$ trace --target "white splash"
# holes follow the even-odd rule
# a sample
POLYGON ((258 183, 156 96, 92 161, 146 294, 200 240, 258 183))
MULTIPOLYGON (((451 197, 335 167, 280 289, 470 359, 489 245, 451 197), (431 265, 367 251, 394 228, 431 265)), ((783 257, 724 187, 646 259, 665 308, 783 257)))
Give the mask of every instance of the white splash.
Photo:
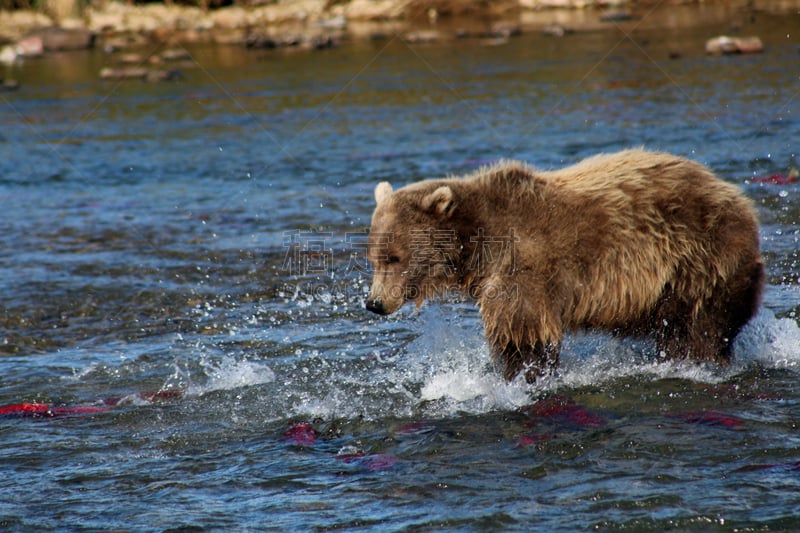
POLYGON ((496 410, 512 410, 531 402, 526 385, 516 382, 508 384, 498 372, 486 371, 476 371, 453 369, 433 375, 425 384, 420 391, 421 399, 428 401, 445 399, 444 403, 439 404, 435 410, 442 414, 451 414, 456 411, 479 413, 496 410))
POLYGON ((790 318, 776 318, 769 310, 763 310, 746 326, 736 340, 734 347, 737 358, 741 361, 756 361, 768 367, 796 369, 800 367, 800 327, 796 321, 790 318))
POLYGON ((230 357, 224 357, 218 362, 204 362, 203 366, 208 379, 204 384, 191 384, 186 393, 190 395, 200 395, 219 390, 227 390, 269 383, 275 380, 275 373, 269 367, 262 363, 248 360, 237 360, 230 357))
POLYGON ((179 379, 188 384, 187 395, 202 395, 215 391, 254 387, 245 403, 257 402, 261 411, 276 419, 286 418, 359 419, 373 420, 391 417, 449 418, 463 413, 480 414, 518 409, 544 393, 582 387, 603 386, 630 377, 654 382, 664 379, 684 379, 700 383, 720 383, 758 364, 762 366, 800 370, 800 327, 792 319, 779 319, 765 310, 743 330, 736 342, 736 359, 730 367, 659 361, 653 346, 641 341, 621 340, 598 334, 569 335, 565 341, 559 370, 553 376, 530 385, 520 378, 508 384, 498 366, 492 363, 478 316, 463 309, 431 306, 412 319, 419 336, 394 355, 387 357, 347 349, 336 352, 336 358, 329 359, 324 352, 305 359, 300 367, 297 361, 274 361, 268 366, 263 362, 231 357, 211 358, 202 362, 202 380, 179 379))
POLYGON ((471 319, 464 329, 464 324, 455 324, 437 307, 432 306, 424 314, 423 335, 410 345, 404 360, 421 361, 424 366, 415 370, 423 382, 419 394, 419 401, 436 402, 431 416, 447 416, 460 412, 480 413, 497 410, 511 410, 531 402, 527 385, 519 381, 507 383, 498 368, 492 364, 488 349, 482 337, 482 327, 471 319))
POLYGON ((735 343, 735 359, 730 367, 684 361, 659 361, 652 346, 645 342, 621 340, 598 334, 569 335, 564 343, 560 367, 554 376, 532 385, 525 384, 521 378, 507 384, 494 364, 490 364, 488 347, 482 342, 480 327, 476 328, 474 335, 454 334, 452 325, 434 312, 425 313, 422 336, 408 347, 409 352, 404 358, 424 360, 430 365, 421 377, 420 401, 437 401, 435 415, 447 416, 460 412, 475 413, 514 409, 531 402, 532 396, 565 387, 570 388, 597 385, 633 376, 652 380, 683 379, 703 383, 719 383, 741 372, 755 362, 768 367, 800 369, 800 327, 793 319, 778 319, 770 311, 763 310, 740 334, 735 343))

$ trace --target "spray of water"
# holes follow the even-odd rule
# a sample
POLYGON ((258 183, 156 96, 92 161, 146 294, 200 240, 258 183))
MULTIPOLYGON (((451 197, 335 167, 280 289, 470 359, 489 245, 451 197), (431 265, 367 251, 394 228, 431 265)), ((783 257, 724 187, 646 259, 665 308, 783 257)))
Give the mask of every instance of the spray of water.
POLYGON ((742 332, 736 342, 736 361, 728 368, 689 362, 660 362, 646 343, 590 334, 570 336, 565 343, 559 372, 531 386, 520 379, 508 384, 491 360, 477 321, 454 319, 439 306, 428 306, 413 320, 420 334, 391 356, 381 356, 379 350, 372 350, 366 355, 339 352, 340 357, 329 360, 323 352, 302 360, 272 364, 228 357, 202 366, 205 377, 200 385, 192 385, 188 392, 193 395, 245 387, 255 388, 263 409, 275 414, 275 418, 372 419, 387 417, 412 417, 443 418, 459 414, 514 410, 545 394, 589 386, 605 385, 629 377, 649 380, 680 379, 703 383, 720 383, 757 364, 770 368, 797 369, 800 365, 800 328, 794 320, 777 318, 769 311, 762 311, 742 332))

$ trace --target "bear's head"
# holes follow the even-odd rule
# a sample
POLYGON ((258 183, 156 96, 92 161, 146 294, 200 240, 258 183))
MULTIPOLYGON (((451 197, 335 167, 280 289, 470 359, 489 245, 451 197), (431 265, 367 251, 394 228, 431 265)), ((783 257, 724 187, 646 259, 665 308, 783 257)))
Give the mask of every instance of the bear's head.
POLYGON ((372 312, 385 315, 395 312, 406 302, 413 301, 419 307, 425 300, 455 287, 458 279, 458 268, 462 247, 454 223, 454 214, 459 206, 453 187, 446 183, 429 181, 415 184, 394 191, 389 183, 383 182, 375 187, 376 208, 373 215, 368 243, 368 258, 374 269, 373 279, 365 307, 372 312))

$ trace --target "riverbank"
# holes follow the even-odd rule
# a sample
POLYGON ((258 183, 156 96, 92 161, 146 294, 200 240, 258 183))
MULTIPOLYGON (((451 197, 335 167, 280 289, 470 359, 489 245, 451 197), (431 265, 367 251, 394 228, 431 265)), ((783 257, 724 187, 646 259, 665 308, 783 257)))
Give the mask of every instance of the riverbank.
POLYGON ((301 45, 316 48, 329 47, 342 40, 400 35, 411 41, 425 41, 464 37, 506 38, 522 32, 545 31, 558 35, 566 32, 601 29, 605 26, 630 22, 637 26, 686 27, 711 18, 729 22, 734 29, 756 13, 781 13, 796 17, 800 11, 800 0, 765 0, 700 3, 670 1, 669 5, 621 0, 507 0, 479 3, 460 0, 280 0, 269 4, 248 6, 235 5, 213 9, 187 6, 156 4, 132 5, 113 1, 90 6, 78 12, 72 0, 51 0, 39 11, 0 11, 0 45, 12 46, 17 55, 34 55, 49 50, 79 49, 96 45, 117 49, 134 47, 149 42, 176 44, 203 42, 269 47, 301 45), (41 51, 38 42, 24 42, 30 36, 41 37, 41 51))

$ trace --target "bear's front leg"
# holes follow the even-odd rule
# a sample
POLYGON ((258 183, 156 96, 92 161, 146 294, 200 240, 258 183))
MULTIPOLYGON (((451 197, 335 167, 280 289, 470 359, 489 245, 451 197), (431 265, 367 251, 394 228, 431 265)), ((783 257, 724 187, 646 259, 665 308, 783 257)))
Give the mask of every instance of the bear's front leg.
POLYGON ((496 351, 495 357, 501 361, 504 366, 503 374, 505 379, 510 382, 521 372, 525 373, 526 382, 532 384, 539 378, 552 374, 558 366, 560 350, 560 343, 546 343, 538 341, 531 345, 520 347, 511 341, 501 349, 496 351))

